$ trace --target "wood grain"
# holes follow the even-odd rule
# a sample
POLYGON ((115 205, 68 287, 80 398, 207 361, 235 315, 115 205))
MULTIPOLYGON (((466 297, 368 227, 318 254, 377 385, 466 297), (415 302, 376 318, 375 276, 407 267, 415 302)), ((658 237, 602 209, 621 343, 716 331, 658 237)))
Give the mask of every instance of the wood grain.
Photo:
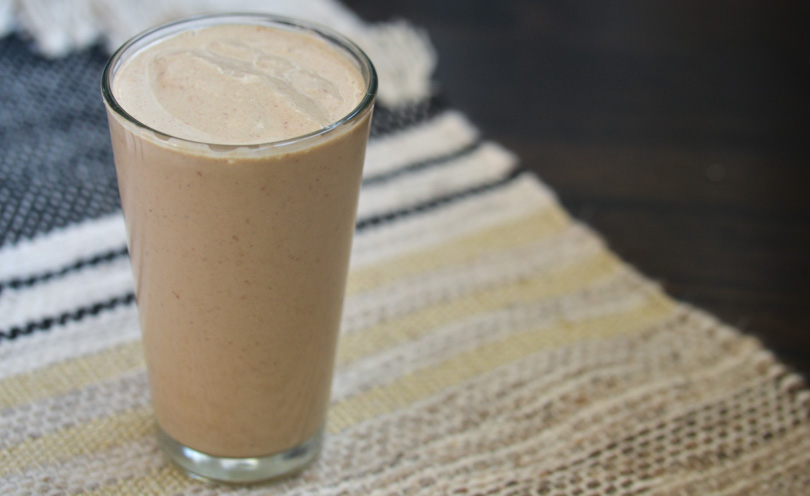
POLYGON ((614 250, 680 299, 695 304, 763 340, 782 359, 808 376, 810 369, 810 83, 810 13, 806 3, 788 1, 644 0, 612 2, 584 1, 391 0, 387 2, 352 0, 345 2, 366 19, 378 22, 402 17, 426 29, 441 56, 436 77, 450 104, 466 113, 485 135, 511 149, 557 191, 567 209, 602 233, 614 250))

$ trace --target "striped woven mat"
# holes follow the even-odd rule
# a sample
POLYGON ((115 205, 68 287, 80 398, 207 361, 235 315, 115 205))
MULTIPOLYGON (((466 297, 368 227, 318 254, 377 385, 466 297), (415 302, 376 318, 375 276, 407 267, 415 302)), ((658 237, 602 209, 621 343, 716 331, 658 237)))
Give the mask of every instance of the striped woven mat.
POLYGON ((616 257, 594 232, 571 218, 539 178, 519 168, 519 158, 481 136, 465 117, 434 98, 381 106, 376 113, 366 165, 325 448, 316 464, 299 476, 270 485, 243 488, 202 483, 188 478, 163 459, 155 440, 130 273, 97 77, 107 55, 96 46, 52 62, 39 57, 16 35, 0 40, 0 209, 0 495, 20 495, 430 494, 543 495, 810 494, 810 391, 755 341, 700 311, 677 302, 616 257))

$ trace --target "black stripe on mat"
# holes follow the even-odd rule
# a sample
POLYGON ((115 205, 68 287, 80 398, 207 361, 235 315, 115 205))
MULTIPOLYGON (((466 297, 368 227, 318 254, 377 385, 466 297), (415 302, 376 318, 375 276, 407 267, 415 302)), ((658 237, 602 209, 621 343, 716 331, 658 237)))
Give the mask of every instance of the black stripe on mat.
POLYGON ((84 268, 111 262, 128 254, 127 249, 125 245, 124 247, 97 254, 86 258, 82 258, 74 262, 59 269, 48 271, 44 271, 40 273, 24 277, 17 277, 4 281, 0 281, 0 296, 6 288, 11 289, 18 289, 32 286, 39 283, 64 276, 72 272, 78 271, 84 268))
POLYGON ((369 187, 374 186, 388 182, 401 176, 431 168, 436 166, 443 165, 455 160, 471 154, 480 148, 483 142, 479 141, 475 141, 454 151, 435 157, 406 165, 390 171, 366 177, 362 180, 363 187, 369 187))
MULTIPOLYGON (((432 199, 409 207, 359 219, 356 224, 356 230, 362 231, 380 226, 404 218, 423 214, 444 206, 503 187, 512 182, 525 173, 526 169, 517 167, 507 175, 498 179, 441 197, 432 199)), ((0 330, 0 343, 3 339, 12 340, 23 335, 27 335, 40 330, 48 330, 55 325, 63 325, 70 321, 79 321, 89 315, 95 315, 102 311, 110 310, 120 305, 128 305, 134 303, 134 293, 127 293, 126 295, 113 298, 104 302, 97 303, 55 316, 49 317, 33 322, 29 322, 21 326, 15 326, 7 330, 0 330)))
POLYGON ((28 335, 38 331, 48 331, 53 327, 59 325, 64 325, 71 321, 76 322, 80 321, 87 317, 97 315, 105 311, 111 310, 120 306, 127 306, 133 304, 135 300, 135 296, 133 292, 129 292, 123 295, 114 297, 107 300, 79 307, 79 308, 33 322, 29 322, 21 326, 14 326, 7 330, 0 331, 0 343, 4 340, 13 340, 21 336, 28 335))
POLYGON ((443 96, 439 95, 427 99, 394 108, 389 108, 380 104, 376 105, 373 114, 370 133, 372 137, 379 137, 401 131, 431 119, 447 110, 448 104, 443 96))
POLYGON ((452 203, 504 186, 510 183, 527 171, 520 167, 515 167, 508 175, 490 182, 479 185, 444 196, 425 201, 425 202, 401 209, 392 211, 358 220, 356 226, 357 231, 361 231, 417 214, 421 214, 452 203))

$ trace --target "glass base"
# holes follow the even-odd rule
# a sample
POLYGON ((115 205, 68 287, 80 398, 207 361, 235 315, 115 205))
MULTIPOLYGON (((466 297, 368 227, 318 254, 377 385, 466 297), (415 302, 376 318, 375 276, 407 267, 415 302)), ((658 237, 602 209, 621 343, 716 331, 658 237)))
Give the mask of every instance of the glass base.
POLYGON ((300 444, 285 451, 261 457, 237 458, 228 458, 209 455, 185 446, 173 439, 158 426, 157 428, 159 445, 170 460, 193 477, 231 483, 255 483, 297 473, 314 461, 321 449, 323 437, 323 429, 319 430, 311 437, 300 444))

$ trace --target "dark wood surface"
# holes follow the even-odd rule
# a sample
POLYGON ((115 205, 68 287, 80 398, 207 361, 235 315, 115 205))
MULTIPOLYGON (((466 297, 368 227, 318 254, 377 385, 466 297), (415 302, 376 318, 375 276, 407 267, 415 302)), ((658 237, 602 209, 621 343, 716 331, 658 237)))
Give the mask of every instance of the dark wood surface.
POLYGON ((810 13, 806 3, 785 1, 705 0, 568 1, 414 0, 350 0, 345 2, 367 20, 382 21, 403 18, 426 29, 439 53, 437 81, 452 106, 466 113, 487 137, 514 151, 558 193, 567 209, 602 233, 612 248, 678 298, 703 308, 761 340, 787 363, 810 377, 810 13))

